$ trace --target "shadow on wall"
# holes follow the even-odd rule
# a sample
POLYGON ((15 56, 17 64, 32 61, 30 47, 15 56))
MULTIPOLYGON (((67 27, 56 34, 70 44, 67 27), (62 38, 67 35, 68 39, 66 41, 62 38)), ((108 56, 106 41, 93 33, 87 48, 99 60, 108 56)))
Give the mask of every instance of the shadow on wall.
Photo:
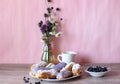
POLYGON ((61 52, 59 44, 60 46, 60 39, 54 39, 54 41, 52 41, 53 54, 56 60, 57 61, 54 63, 58 63, 57 57, 59 53, 60 55, 61 52))
POLYGON ((78 54, 77 56, 76 54, 75 62, 79 63, 80 64, 87 63, 91 63, 91 60, 90 60, 88 55, 86 54, 78 54))

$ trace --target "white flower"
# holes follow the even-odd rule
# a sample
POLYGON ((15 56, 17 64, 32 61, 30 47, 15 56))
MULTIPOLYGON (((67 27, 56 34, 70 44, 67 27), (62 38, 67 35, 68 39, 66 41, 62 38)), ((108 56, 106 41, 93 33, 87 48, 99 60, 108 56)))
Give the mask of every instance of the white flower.
POLYGON ((44 43, 43 39, 41 39, 40 42, 43 43, 44 43))
POLYGON ((49 20, 51 23, 55 23, 55 22, 54 18, 49 18, 49 20))
POLYGON ((52 32, 48 33, 51 35, 55 35, 56 34, 52 32))
POLYGON ((62 33, 63 32, 59 32, 55 34, 55 37, 59 37, 62 33))

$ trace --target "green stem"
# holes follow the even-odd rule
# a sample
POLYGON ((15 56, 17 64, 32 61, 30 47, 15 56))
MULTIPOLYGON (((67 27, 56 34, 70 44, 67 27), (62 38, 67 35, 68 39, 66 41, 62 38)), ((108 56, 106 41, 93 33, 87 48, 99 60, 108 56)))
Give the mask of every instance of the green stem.
POLYGON ((52 53, 50 49, 52 48, 50 48, 51 46, 50 41, 50 37, 48 35, 47 38, 45 41, 45 45, 42 58, 43 61, 50 62, 52 61, 52 56, 51 58, 52 54, 52 53))

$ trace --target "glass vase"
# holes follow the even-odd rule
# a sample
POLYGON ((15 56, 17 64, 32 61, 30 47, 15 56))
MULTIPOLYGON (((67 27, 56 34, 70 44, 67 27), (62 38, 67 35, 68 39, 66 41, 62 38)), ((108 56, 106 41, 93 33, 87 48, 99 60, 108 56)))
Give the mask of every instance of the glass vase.
POLYGON ((44 47, 42 56, 41 60, 46 62, 49 63, 54 63, 54 58, 52 50, 52 47, 50 43, 45 43, 45 46, 44 47))

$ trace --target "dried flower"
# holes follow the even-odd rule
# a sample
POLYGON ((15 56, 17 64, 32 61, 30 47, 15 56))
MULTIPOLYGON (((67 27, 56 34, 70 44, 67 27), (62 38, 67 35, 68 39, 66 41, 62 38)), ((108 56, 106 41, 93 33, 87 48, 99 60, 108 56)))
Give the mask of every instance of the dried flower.
POLYGON ((48 7, 47 9, 48 13, 51 13, 51 8, 48 7))
POLYGON ((51 10, 55 9, 53 8, 55 7, 51 7, 51 10))
POLYGON ((50 16, 46 13, 44 13, 44 16, 45 18, 48 17, 50 16))
POLYGON ((40 21, 38 25, 40 26, 38 27, 41 27, 43 23, 43 21, 40 21))
POLYGON ((49 2, 51 2, 51 0, 46 0, 49 2))
MULTIPOLYGON (((54 8, 55 7, 47 7, 46 9, 47 13, 44 13, 45 21, 40 21, 39 24, 38 24, 43 35, 42 38, 43 41, 48 42, 46 41, 51 40, 52 37, 59 37, 62 33, 58 31, 58 26, 60 26, 59 23, 60 25, 60 21, 63 19, 58 19, 54 18, 58 15, 55 15, 54 8)), ((56 8, 56 11, 59 11, 60 9, 61 8, 56 8)), ((48 0, 48 2, 51 2, 51 0, 48 0)))
POLYGON ((60 8, 56 8, 56 11, 60 11, 60 8))
POLYGON ((63 20, 63 18, 60 18, 60 20, 63 20))

